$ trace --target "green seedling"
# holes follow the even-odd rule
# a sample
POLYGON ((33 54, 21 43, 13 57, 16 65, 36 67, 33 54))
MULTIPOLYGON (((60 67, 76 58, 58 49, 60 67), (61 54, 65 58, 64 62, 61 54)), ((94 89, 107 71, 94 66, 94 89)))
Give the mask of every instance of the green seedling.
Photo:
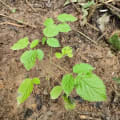
POLYGON ((44 23, 45 28, 44 28, 43 32, 44 36, 42 40, 42 43, 44 46, 45 42, 49 45, 47 46, 54 47, 60 47, 60 44, 58 39, 54 37, 56 36, 60 33, 58 32, 66 32, 66 33, 70 31, 71 31, 71 30, 70 26, 65 22, 73 22, 77 20, 78 19, 70 14, 67 14, 66 13, 58 15, 57 19, 62 23, 58 24, 55 24, 53 19, 51 18, 47 18, 44 23))
POLYGON ((90 1, 89 1, 86 3, 79 4, 82 6, 82 14, 83 12, 82 21, 82 25, 85 25, 87 21, 88 12, 89 8, 95 4, 94 0, 90 1))
POLYGON ((118 34, 117 33, 113 35, 112 35, 109 40, 109 42, 113 47, 115 49, 119 51, 120 51, 120 38, 118 34))
POLYGON ((72 56, 73 58, 72 48, 68 46, 67 46, 63 48, 62 49, 60 54, 60 52, 56 52, 55 54, 56 58, 60 59, 61 58, 67 56, 71 58, 72 56))
POLYGON ((30 44, 30 50, 26 50, 21 56, 20 59, 21 63, 23 63, 25 68, 29 71, 31 69, 35 66, 36 60, 37 59, 40 61, 43 59, 44 55, 43 51, 40 49, 32 49, 34 48, 39 44, 39 40, 34 40, 30 43, 28 39, 28 37, 25 37, 21 39, 10 48, 13 50, 20 50, 25 48, 29 45, 27 44, 30 44))
POLYGON ((16 11, 16 8, 15 8, 10 11, 13 13, 17 12, 16 11))
POLYGON ((71 2, 74 3, 78 3, 82 8, 82 15, 83 13, 81 23, 83 25, 85 25, 87 21, 88 11, 91 6, 95 5, 95 4, 94 0, 89 1, 84 3, 80 0, 66 0, 65 4, 64 5, 64 6, 70 4, 71 2))
POLYGON ((31 79, 30 78, 26 78, 21 84, 19 88, 18 89, 18 94, 17 101, 18 105, 22 103, 27 99, 28 99, 28 98, 31 94, 33 90, 35 83, 36 85, 40 84, 40 82, 39 78, 35 78, 31 79))
POLYGON ((63 76, 61 84, 62 85, 56 86, 52 89, 50 93, 51 99, 56 99, 60 96, 62 92, 64 93, 63 98, 63 99, 65 103, 65 107, 67 110, 71 110, 75 108, 75 104, 73 100, 72 102, 70 98, 69 100, 69 97, 71 93, 74 89, 76 90, 77 94, 85 100, 93 102, 100 101, 105 101, 106 99, 106 89, 104 84, 102 80, 96 75, 92 72, 94 69, 91 65, 83 63, 79 64, 76 64, 73 68, 73 73, 77 74, 76 75, 74 78, 72 74, 67 74, 63 76))

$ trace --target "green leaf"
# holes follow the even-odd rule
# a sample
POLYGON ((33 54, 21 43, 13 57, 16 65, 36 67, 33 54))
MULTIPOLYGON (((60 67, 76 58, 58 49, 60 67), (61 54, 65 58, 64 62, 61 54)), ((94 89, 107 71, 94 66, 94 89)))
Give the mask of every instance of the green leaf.
POLYGON ((118 34, 114 34, 109 40, 109 42, 115 49, 120 50, 120 38, 118 34))
POLYGON ((10 11, 13 13, 17 12, 16 11, 16 8, 15 8, 10 11))
POLYGON ((85 10, 86 9, 95 4, 96 3, 92 0, 93 1, 89 1, 86 3, 82 4, 82 6, 85 10))
POLYGON ((60 59, 61 58, 64 56, 60 53, 58 52, 55 53, 56 58, 60 59))
POLYGON ((22 55, 20 59, 20 61, 24 64, 25 68, 29 71, 30 69, 34 67, 36 61, 37 55, 37 51, 35 50, 28 50, 30 51, 25 51, 22 55))
POLYGON ((44 45, 47 39, 48 38, 44 37, 42 39, 42 45, 44 45))
POLYGON ((51 99, 55 99, 59 97, 62 91, 62 87, 60 86, 55 86, 51 91, 50 93, 51 99))
POLYGON ((106 99, 106 90, 105 86, 103 82, 99 77, 94 74, 90 73, 86 74, 83 75, 79 74, 75 79, 75 83, 77 95, 78 93, 84 100, 93 101, 93 102, 98 101, 105 101, 106 99))
POLYGON ((30 95, 32 92, 33 88, 33 84, 31 79, 28 78, 24 80, 21 84, 18 90, 18 95, 17 100, 18 104, 20 104, 24 102, 30 95))
POLYGON ((76 64, 73 68, 73 72, 76 73, 84 73, 91 72, 95 69, 90 65, 85 63, 80 63, 82 64, 76 64))
POLYGON ((40 84, 40 79, 38 78, 33 78, 32 81, 33 84, 40 84))
POLYGON ((36 50, 37 52, 37 57, 39 60, 40 62, 42 60, 44 56, 44 52, 42 50, 38 49, 36 50))
POLYGON ((70 74, 65 75, 62 79, 62 83, 61 84, 64 91, 67 95, 68 97, 69 95, 73 89, 74 87, 74 79, 72 75, 70 74))
POLYGON ((59 24, 58 27, 59 32, 67 32, 71 31, 71 29, 69 25, 65 23, 61 24, 59 24))
POLYGON ((47 40, 47 44, 51 47, 60 47, 60 45, 59 41, 55 38, 48 38, 47 40))
POLYGON ((39 44, 39 40, 35 39, 37 40, 32 41, 31 45, 30 43, 30 48, 34 48, 39 44))
POLYGON ((44 23, 44 24, 46 27, 50 25, 53 25, 54 23, 53 19, 51 18, 47 18, 44 23))
POLYGON ((66 110, 71 110, 75 109, 76 105, 74 102, 75 101, 73 101, 66 96, 63 96, 64 103, 66 110))
POLYGON ((18 50, 26 48, 28 45, 29 44, 28 37, 25 37, 21 39, 10 48, 13 50, 18 50))
POLYGON ((72 48, 68 46, 64 46, 66 47, 62 48, 62 55, 65 55, 63 56, 67 55, 69 57, 73 57, 72 50, 72 48))
POLYGON ((46 27, 43 31, 44 35, 47 37, 52 37, 56 36, 59 32, 58 27, 54 24, 52 25, 50 25, 46 27))
POLYGON ((66 21, 73 22, 77 20, 78 19, 70 14, 62 13, 64 14, 60 14, 57 18, 59 21, 64 22, 68 22, 66 21))

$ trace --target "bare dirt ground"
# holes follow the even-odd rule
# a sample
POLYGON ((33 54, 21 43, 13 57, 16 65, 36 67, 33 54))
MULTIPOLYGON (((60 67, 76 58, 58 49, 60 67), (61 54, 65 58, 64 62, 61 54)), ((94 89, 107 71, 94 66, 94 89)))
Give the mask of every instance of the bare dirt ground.
MULTIPOLYGON (((119 26, 120 19, 114 14, 110 10, 106 5, 101 6, 95 10, 91 17, 89 24, 86 24, 84 27, 80 25, 80 21, 81 13, 77 11, 74 5, 79 6, 76 4, 70 4, 64 7, 65 0, 30 0, 28 5, 25 0, 3 0, 3 2, 10 6, 17 9, 15 13, 11 13, 8 7, 4 5, 0 2, 0 120, 120 120, 120 85, 111 79, 111 78, 120 76, 120 56, 119 52, 113 50, 107 41, 108 36, 116 29, 120 29, 120 24, 119 26), (51 49, 53 50, 50 53, 50 49, 47 45, 43 46, 40 43, 38 47, 42 49, 46 53, 43 61, 37 63, 37 64, 31 71, 27 72, 24 67, 20 62, 19 58, 24 50, 18 51, 13 51, 9 48, 17 41, 21 38, 28 36, 30 40, 37 39, 41 39, 43 36, 42 30, 44 26, 43 25, 44 20, 49 17, 56 18, 59 13, 65 13, 63 12, 69 13, 77 17, 78 21, 73 24, 70 24, 73 30, 66 34, 61 33, 58 37, 62 46, 69 45, 73 48, 74 54, 74 58, 64 58, 60 60, 56 59, 54 53, 60 50, 60 48, 51 49), (96 68, 94 72, 103 80, 106 86, 107 90, 107 101, 94 103, 88 102, 83 100, 73 93, 73 97, 76 98, 77 106, 75 110, 71 111, 65 111, 64 106, 62 99, 60 98, 57 100, 51 100, 49 94, 52 87, 60 83, 62 77, 65 73, 64 69, 69 72, 73 71, 72 70, 72 66, 76 64, 82 62, 88 63, 96 68), (20 106, 17 106, 16 95, 17 97, 17 90, 20 84, 26 77, 39 77, 41 81, 41 84, 36 86, 32 94, 26 102, 20 106), (103 34, 99 29, 96 20, 103 14, 98 11, 103 8, 108 9, 108 13, 111 18, 105 29, 106 34, 101 39, 97 39, 103 34), (80 34, 79 31, 80 31, 90 37, 90 38, 98 44, 96 44, 80 34), (15 19, 20 20, 24 20, 25 24, 22 25, 17 23, 15 19), (94 29, 92 26, 96 27, 98 30, 94 29), (50 58, 51 56, 52 64, 50 58)), ((115 3, 110 3, 119 9, 120 7, 119 1, 115 3)))

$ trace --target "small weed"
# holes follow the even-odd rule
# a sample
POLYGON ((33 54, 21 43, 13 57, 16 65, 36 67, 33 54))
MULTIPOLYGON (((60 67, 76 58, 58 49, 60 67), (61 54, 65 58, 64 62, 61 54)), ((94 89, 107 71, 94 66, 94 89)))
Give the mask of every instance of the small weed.
POLYGON ((98 76, 91 72, 95 69, 91 66, 91 65, 83 63, 79 64, 76 64, 73 68, 73 73, 75 73, 77 74, 75 78, 74 78, 72 74, 67 74, 63 76, 61 84, 62 85, 56 86, 52 89, 50 93, 51 99, 55 99, 59 97, 62 92, 64 93, 63 98, 63 99, 65 103, 65 108, 70 110, 75 108, 75 104, 73 100, 72 102, 70 98, 69 100, 69 96, 70 94, 73 90, 74 89, 76 90, 77 94, 85 100, 93 102, 98 101, 105 101, 106 99, 106 89, 102 81, 98 76))
POLYGON ((115 49, 120 51, 120 35, 119 37, 120 33, 120 30, 118 35, 118 33, 113 34, 110 38, 109 41, 109 42, 113 47, 115 49))
POLYGON ((21 84, 18 90, 18 94, 17 101, 18 105, 22 103, 29 97, 33 90, 34 86, 35 83, 36 85, 40 84, 40 82, 39 78, 35 78, 31 79, 30 78, 26 78, 21 84))
MULTIPOLYGON (((65 22, 73 22, 77 20, 78 19, 69 14, 61 14, 56 18, 62 23, 57 25, 55 24, 54 23, 53 19, 51 18, 46 19, 44 23, 45 28, 44 28, 43 32, 44 36, 42 39, 42 44, 44 45, 46 43, 51 47, 60 47, 60 45, 59 41, 54 37, 57 36, 59 32, 69 32, 71 29, 69 25, 65 22)), ((29 43, 30 45, 30 50, 27 50, 21 55, 20 60, 22 64, 23 62, 24 67, 29 71, 30 70, 35 66, 36 60, 37 58, 40 62, 43 59, 44 55, 43 51, 40 49, 33 49, 39 44, 39 40, 36 39, 34 40, 30 43, 28 37, 25 37, 21 39, 10 48, 13 50, 20 50, 28 47, 29 43)), ((32 79, 28 78, 23 81, 18 90, 18 95, 17 100, 18 104, 20 104, 24 102, 30 95, 33 89, 34 84, 39 84, 40 82, 41 81, 37 78, 32 79)), ((65 55, 72 57, 72 49, 68 47, 62 49, 62 58, 65 55)), ((16 12, 16 10, 11 11, 14 12, 16 12)), ((18 21, 21 23, 22 23, 22 21, 18 21)))
POLYGON ((54 47, 60 47, 60 44, 58 39, 54 37, 56 36, 60 33, 58 32, 67 32, 71 31, 71 30, 70 26, 65 22, 73 22, 77 20, 78 19, 70 14, 67 14, 65 13, 63 14, 58 15, 57 19, 61 22, 63 23, 58 24, 58 25, 53 22, 55 21, 51 18, 47 18, 44 23, 45 29, 44 27, 43 33, 45 37, 43 37, 42 42, 43 46, 45 43, 45 42, 49 45, 47 46, 54 47))
POLYGON ((71 58, 72 56, 73 58, 72 48, 68 46, 67 46, 63 48, 62 49, 60 54, 60 52, 56 52, 55 54, 56 58, 60 59, 61 58, 65 56, 67 56, 71 58))
MULTIPOLYGON (((43 51, 40 49, 34 49, 33 51, 33 47, 34 48, 39 44, 39 40, 33 40, 31 44, 30 42, 30 50, 27 50, 21 55, 20 59, 21 63, 23 63, 25 68, 29 71, 29 70, 33 68, 36 62, 37 57, 40 61, 43 59, 44 55, 43 51)), ((29 43, 28 37, 25 37, 21 39, 10 48, 13 50, 18 50, 23 49, 27 47, 29 43)))

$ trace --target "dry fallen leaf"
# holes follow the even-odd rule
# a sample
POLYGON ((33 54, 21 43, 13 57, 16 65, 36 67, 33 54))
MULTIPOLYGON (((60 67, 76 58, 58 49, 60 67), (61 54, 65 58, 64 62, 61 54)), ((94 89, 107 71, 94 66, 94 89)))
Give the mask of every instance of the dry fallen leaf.
POLYGON ((104 32, 106 24, 109 22, 110 18, 110 16, 106 14, 104 14, 104 15, 100 17, 97 21, 97 22, 99 25, 100 30, 103 32, 104 32))

